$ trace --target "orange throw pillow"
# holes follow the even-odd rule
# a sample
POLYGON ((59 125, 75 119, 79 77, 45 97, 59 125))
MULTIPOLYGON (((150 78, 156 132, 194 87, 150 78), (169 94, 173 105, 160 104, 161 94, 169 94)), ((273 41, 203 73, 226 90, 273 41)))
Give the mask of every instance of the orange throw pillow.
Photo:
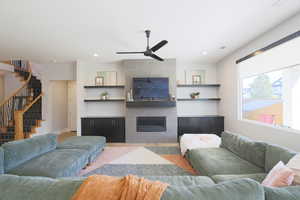
POLYGON ((281 187, 290 186, 293 182, 295 175, 296 174, 281 161, 276 165, 274 166, 265 179, 262 183, 262 185, 270 187, 281 187))

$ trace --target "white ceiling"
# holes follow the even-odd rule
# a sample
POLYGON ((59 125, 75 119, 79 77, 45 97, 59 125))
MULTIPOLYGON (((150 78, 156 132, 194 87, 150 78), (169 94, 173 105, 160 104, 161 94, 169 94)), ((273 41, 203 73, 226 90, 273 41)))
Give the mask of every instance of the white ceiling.
POLYGON ((95 60, 101 62, 109 62, 132 58, 145 58, 142 56, 118 55, 114 52, 123 50, 138 51, 144 50, 146 42, 143 30, 152 29, 151 41, 152 45, 163 39, 169 40, 169 44, 156 53, 161 56, 167 58, 175 58, 186 61, 201 63, 214 63, 230 53, 244 45, 269 29, 295 14, 300 10, 300 0, 189 0, 185 1, 181 0, 47 0, 1 0, 0 5, 0 59, 15 58, 20 58, 46 62, 53 60, 64 62, 78 60, 95 60), (220 46, 226 46, 226 50, 220 50, 220 46), (100 57, 93 57, 93 53, 98 53, 100 57), (202 55, 202 51, 207 51, 208 55, 202 55))

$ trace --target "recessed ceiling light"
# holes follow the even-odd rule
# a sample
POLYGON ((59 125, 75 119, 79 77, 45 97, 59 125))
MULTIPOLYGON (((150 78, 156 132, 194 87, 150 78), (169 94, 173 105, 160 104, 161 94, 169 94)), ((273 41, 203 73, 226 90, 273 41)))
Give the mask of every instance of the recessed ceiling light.
POLYGON ((96 53, 93 54, 94 57, 98 57, 100 55, 96 53))
POLYGON ((202 52, 203 55, 207 55, 207 52, 205 51, 202 52))
POLYGON ((54 63, 56 63, 58 61, 54 59, 54 60, 51 61, 54 63))

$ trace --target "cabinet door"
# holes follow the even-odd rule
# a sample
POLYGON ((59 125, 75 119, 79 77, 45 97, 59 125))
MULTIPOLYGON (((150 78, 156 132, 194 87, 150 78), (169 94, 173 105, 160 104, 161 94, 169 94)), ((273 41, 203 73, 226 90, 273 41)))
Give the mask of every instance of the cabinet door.
POLYGON ((125 142, 125 119, 123 118, 113 118, 111 121, 112 125, 112 129, 109 136, 110 142, 125 142))
POLYGON ((106 137, 110 127, 110 120, 106 118, 82 118, 82 135, 85 136, 102 136, 106 137))
POLYGON ((102 136, 106 137, 107 142, 125 142, 125 119, 123 118, 82 118, 82 135, 85 136, 102 136))
POLYGON ((86 118, 82 118, 81 121, 81 132, 82 136, 94 136, 95 122, 95 120, 94 119, 86 118))
POLYGON ((109 143, 109 137, 110 133, 109 133, 111 130, 112 129, 111 120, 110 118, 97 118, 95 124, 95 135, 100 136, 105 136, 109 143))
POLYGON ((224 117, 220 117, 216 116, 218 117, 179 117, 178 120, 178 137, 186 133, 195 134, 199 133, 203 133, 212 134, 212 133, 220 135, 224 130, 224 117))

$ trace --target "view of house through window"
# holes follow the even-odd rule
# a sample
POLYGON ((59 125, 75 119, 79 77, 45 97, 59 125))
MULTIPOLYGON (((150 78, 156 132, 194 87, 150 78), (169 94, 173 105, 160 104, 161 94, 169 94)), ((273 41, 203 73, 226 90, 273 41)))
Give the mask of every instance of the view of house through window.
POLYGON ((243 100, 242 101, 242 113, 243 119, 251 120, 282 127, 286 127, 300 130, 300 65, 290 67, 279 70, 261 74, 242 79, 243 100))

